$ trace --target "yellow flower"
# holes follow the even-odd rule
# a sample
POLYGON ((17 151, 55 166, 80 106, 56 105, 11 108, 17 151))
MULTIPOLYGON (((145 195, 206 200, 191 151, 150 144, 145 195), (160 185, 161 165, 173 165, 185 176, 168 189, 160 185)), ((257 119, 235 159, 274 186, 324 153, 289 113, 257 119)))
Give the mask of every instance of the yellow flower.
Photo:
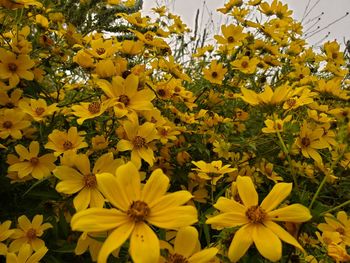
POLYGON ((144 46, 143 42, 139 41, 125 40, 122 43, 122 47, 121 52, 128 55, 135 55, 139 54, 144 50, 144 46))
POLYGON ((290 122, 291 118, 292 120, 292 115, 287 115, 283 120, 279 119, 268 119, 264 121, 266 127, 262 128, 262 132, 267 133, 272 133, 283 132, 284 124, 290 122))
POLYGON ((263 92, 261 93, 256 93, 252 90, 242 87, 241 90, 242 95, 238 96, 241 98, 246 102, 249 104, 254 106, 259 105, 275 105, 280 103, 288 99, 291 88, 288 86, 285 85, 277 87, 274 91, 270 86, 265 86, 263 92))
POLYGON ((230 165, 226 165, 222 166, 222 161, 221 160, 217 161, 212 161, 211 163, 207 163, 203 161, 197 161, 199 162, 192 161, 192 165, 193 164, 199 168, 194 168, 191 170, 197 171, 200 178, 206 180, 211 180, 213 185, 216 185, 217 181, 221 179, 224 175, 224 174, 233 172, 234 171, 238 169, 234 168, 230 168, 230 165))
POLYGON ((211 63, 209 68, 207 69, 208 68, 203 69, 204 78, 211 82, 212 83, 221 85, 225 75, 227 71, 226 67, 225 69, 222 64, 217 62, 216 60, 213 60, 211 63))
POLYGON ((76 255, 80 255, 84 254, 87 250, 89 250, 91 257, 91 258, 94 262, 97 261, 97 257, 103 243, 95 239, 103 237, 103 239, 106 235, 101 234, 97 233, 92 233, 88 234, 85 232, 80 235, 80 236, 77 242, 77 245, 74 252, 76 255))
POLYGON ((328 213, 324 217, 326 223, 321 223, 316 227, 320 230, 325 233, 326 232, 334 232, 339 234, 342 242, 346 245, 350 246, 350 219, 347 215, 345 211, 341 211, 337 213, 337 217, 336 218, 332 215, 328 213))
POLYGON ((8 220, 0 224, 0 255, 6 255, 7 251, 7 246, 1 241, 4 241, 10 237, 13 234, 14 230, 12 229, 10 229, 11 223, 12 222, 8 220))
POLYGON ((120 45, 119 45, 115 43, 111 40, 105 40, 102 38, 98 38, 100 39, 93 40, 90 42, 91 46, 91 49, 85 51, 90 54, 94 57, 100 59, 105 59, 110 57, 114 55, 118 50, 120 45))
POLYGON ((141 167, 141 159, 145 160, 152 167, 155 159, 154 156, 153 151, 149 144, 155 139, 159 138, 157 131, 154 124, 149 122, 146 122, 140 126, 138 122, 125 121, 123 125, 127 138, 128 139, 123 139, 118 142, 117 147, 118 151, 127 151, 131 150, 131 160, 138 168, 141 167))
POLYGON ((30 245, 26 244, 24 244, 19 250, 18 254, 12 253, 8 253, 6 256, 6 262, 9 263, 39 263, 42 258, 44 257, 48 250, 47 247, 44 246, 39 249, 34 253, 32 255, 32 251, 30 245))
POLYGON ((233 238, 228 251, 228 257, 233 262, 237 262, 247 251, 253 242, 262 256, 272 261, 276 261, 280 259, 282 254, 282 247, 281 240, 303 250, 297 240, 274 221, 284 222, 282 221, 299 223, 307 221, 312 218, 309 211, 306 207, 299 204, 295 204, 275 209, 290 193, 292 189, 292 183, 277 183, 259 206, 258 203, 258 194, 250 177, 244 177, 238 176, 236 184, 240 199, 242 203, 224 197, 220 197, 214 207, 221 211, 220 214, 207 219, 206 223, 221 227, 240 227, 233 238))
POLYGON ((350 256, 347 251, 345 247, 335 243, 332 243, 328 245, 327 248, 328 255, 338 262, 349 262, 350 260, 350 256))
POLYGON ((180 228, 176 235, 173 247, 166 242, 161 241, 161 247, 164 247, 168 252, 167 256, 159 262, 176 262, 199 263, 197 262, 205 263, 209 263, 214 258, 218 251, 218 248, 209 248, 201 250, 200 243, 198 239, 198 232, 195 227, 190 226, 180 228))
POLYGON ((38 251, 40 248, 45 247, 44 241, 39 238, 43 235, 44 231, 53 226, 49 223, 43 223, 43 215, 35 215, 31 223, 25 214, 18 218, 18 228, 14 229, 14 232, 11 238, 16 239, 10 243, 9 250, 11 252, 15 252, 19 251, 24 244, 30 244, 30 250, 38 251))
POLYGON ((80 137, 79 135, 76 127, 73 127, 69 128, 68 132, 60 131, 55 129, 48 137, 49 141, 48 142, 45 146, 46 149, 50 149, 56 151, 54 152, 55 156, 58 156, 65 152, 70 151, 76 151, 82 148, 84 148, 88 146, 88 145, 85 141, 84 143, 84 138, 80 137))
POLYGON ((29 146, 29 152, 25 147, 21 145, 16 145, 15 148, 16 151, 19 156, 19 161, 9 166, 8 171, 11 172, 17 172, 20 179, 29 175, 39 180, 44 178, 48 176, 56 167, 54 163, 56 161, 56 157, 52 154, 46 154, 42 156, 38 157, 39 151, 39 143, 36 141, 32 141, 29 146))
POLYGON ((243 73, 248 74, 253 74, 256 70, 258 63, 260 62, 258 58, 254 57, 251 59, 247 56, 243 56, 243 57, 234 61, 230 63, 234 69, 237 69, 243 73))
POLYGON ((91 102, 83 102, 79 104, 81 105, 74 105, 70 108, 73 110, 72 114, 78 117, 77 124, 82 125, 85 120, 95 118, 101 115, 106 111, 110 104, 109 100, 101 103, 97 101, 91 102))
POLYGON ((1 90, 0 91, 0 105, 5 107, 6 108, 11 109, 17 107, 20 99, 22 95, 23 91, 19 89, 14 89, 9 97, 5 91, 1 90))
POLYGON ((197 214, 196 210, 193 206, 183 205, 191 199, 192 195, 187 191, 179 191, 172 193, 166 193, 169 186, 169 179, 160 169, 154 170, 146 183, 142 188, 140 175, 136 167, 130 162, 119 167, 114 175, 107 173, 97 174, 96 179, 102 193, 114 208, 109 209, 103 208, 92 208, 79 212, 72 217, 71 224, 73 230, 92 232, 109 231, 109 234, 102 247, 97 258, 99 263, 105 263, 110 253, 121 246, 130 237, 130 248, 129 252, 134 263, 153 263, 158 262, 160 255, 160 249, 158 237, 150 227, 149 224, 160 228, 169 229, 174 229, 191 225, 197 221, 197 214))
POLYGON ((37 100, 33 99, 28 100, 21 100, 19 103, 19 108, 24 112, 28 114, 36 121, 40 121, 44 120, 47 116, 51 115, 56 111, 58 110, 57 105, 57 103, 54 103, 48 106, 47 105, 46 101, 43 99, 39 99, 37 100))
POLYGON ((79 193, 74 197, 73 202, 74 206, 77 211, 83 210, 90 206, 91 207, 103 207, 104 203, 104 199, 97 185, 96 178, 96 174, 99 173, 108 172, 113 173, 117 167, 121 164, 118 160, 113 160, 113 153, 108 153, 101 156, 96 160, 94 167, 91 172, 89 158, 84 154, 65 153, 64 158, 70 158, 69 163, 63 162, 63 165, 56 168, 53 173, 57 177, 61 180, 56 186, 56 191, 62 193, 71 195, 72 194, 79 193), (69 166, 74 163, 74 168, 69 166))
POLYGON ((22 137, 22 130, 30 126, 30 122, 23 119, 25 115, 22 111, 17 110, 13 109, 6 109, 2 111, 0 111, 0 137, 1 139, 5 139, 9 137, 10 136, 15 139, 21 139, 22 137))
POLYGON ((224 36, 215 35, 214 37, 217 41, 218 43, 226 46, 228 50, 230 50, 237 46, 241 45, 243 40, 249 35, 245 33, 243 33, 243 27, 241 26, 237 26, 233 24, 227 26, 222 24, 221 28, 223 35, 224 36))
POLYGON ((13 53, 9 51, 3 50, 5 49, 0 49, 0 79, 8 79, 11 87, 15 87, 19 83, 20 79, 33 80, 34 76, 33 72, 28 70, 34 66, 34 62, 32 61, 28 55, 21 55, 17 56, 13 53))

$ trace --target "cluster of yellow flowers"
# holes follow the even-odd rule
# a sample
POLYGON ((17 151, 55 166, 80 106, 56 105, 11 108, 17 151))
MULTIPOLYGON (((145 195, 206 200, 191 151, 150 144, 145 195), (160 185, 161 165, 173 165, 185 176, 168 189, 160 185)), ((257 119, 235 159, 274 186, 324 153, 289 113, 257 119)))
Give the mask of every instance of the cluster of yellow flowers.
POLYGON ((302 25, 291 18, 292 12, 281 0, 229 0, 219 11, 232 22, 221 26, 221 33, 214 36, 214 44, 208 44, 196 28, 194 36, 178 16, 170 13, 165 7, 153 8, 154 19, 141 14, 142 1, 132 0, 68 0, 64 1, 0 0, 0 180, 2 187, 0 194, 0 259, 5 256, 6 262, 37 263, 43 258, 50 262, 96 261, 103 263, 112 257, 117 262, 155 263, 216 262, 260 262, 298 259, 307 262, 350 261, 349 179, 350 161, 350 97, 349 60, 336 41, 325 43, 320 51, 313 50, 302 37, 302 25), (12 222, 18 222, 16 228, 11 228, 12 222))

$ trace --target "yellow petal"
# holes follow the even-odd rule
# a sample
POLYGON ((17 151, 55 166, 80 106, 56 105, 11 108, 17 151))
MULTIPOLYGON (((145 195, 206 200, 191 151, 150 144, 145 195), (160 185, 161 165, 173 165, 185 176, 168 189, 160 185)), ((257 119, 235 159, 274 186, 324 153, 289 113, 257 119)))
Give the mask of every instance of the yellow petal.
POLYGON ((126 163, 128 164, 122 165, 116 170, 116 175, 118 184, 121 190, 125 193, 129 200, 133 201, 136 200, 140 200, 141 190, 140 175, 136 167, 136 166, 131 162, 126 163))
POLYGON ((137 224, 136 224, 134 229, 131 235, 130 244, 130 254, 132 258, 134 263, 154 263, 159 261, 160 253, 160 247, 158 237, 148 225, 142 222, 137 224))
POLYGON ((217 209, 223 212, 239 212, 243 214, 245 213, 246 209, 243 205, 231 199, 230 199, 223 197, 219 197, 219 198, 214 206, 217 209))
POLYGON ((211 248, 207 249, 204 249, 201 251, 192 255, 188 260, 189 263, 206 263, 211 261, 216 255, 218 251, 218 249, 216 248, 211 248))
POLYGON ((309 209, 304 206, 300 204, 293 204, 288 206, 272 211, 268 213, 269 218, 274 221, 282 221, 299 223, 300 222, 304 222, 310 220, 312 216, 311 215, 309 209))
POLYGON ((32 226, 32 225, 28 218, 24 215, 23 215, 19 217, 18 220, 19 227, 26 232, 28 230, 33 227, 32 226))
POLYGON ((256 224, 253 228, 252 235, 253 233, 253 240, 256 247, 261 255, 269 260, 274 262, 280 259, 282 254, 282 245, 281 241, 276 234, 275 235, 272 231, 261 224, 256 224))
POLYGON ((278 206, 290 193, 292 189, 292 183, 276 183, 270 192, 265 198, 262 202, 260 206, 262 208, 267 212, 271 211, 272 210, 278 206))
POLYGON ((35 263, 40 262, 40 261, 44 256, 47 252, 48 251, 47 247, 44 246, 40 248, 40 249, 30 256, 30 258, 25 262, 28 263, 35 263))
POLYGON ((151 208, 153 203, 158 201, 158 199, 164 195, 168 189, 169 185, 169 178, 163 173, 161 169, 155 169, 157 170, 153 171, 150 177, 147 182, 143 188, 141 196, 141 200, 145 202, 150 206, 151 208))
POLYGON ((253 182, 251 178, 247 176, 238 176, 237 179, 237 187, 239 195, 244 205, 247 207, 258 205, 258 195, 255 189, 253 182))
POLYGON ((185 190, 180 190, 182 191, 178 191, 171 193, 169 193, 163 196, 156 201, 149 205, 153 213, 158 212, 162 210, 168 209, 172 207, 179 206, 184 204, 190 200, 193 197, 191 193, 185 190))
POLYGON ((77 195, 73 200, 73 203, 76 210, 79 211, 86 209, 89 206, 91 194, 90 189, 86 188, 83 188, 77 195))
POLYGON ((187 258, 191 256, 194 252, 198 241, 198 233, 196 229, 194 227, 188 226, 189 227, 184 227, 179 229, 176 236, 174 246, 175 253, 179 254, 187 258))
POLYGON ((249 223, 249 221, 247 217, 246 217, 244 213, 243 214, 239 212, 226 212, 209 218, 207 219, 206 224, 213 224, 224 227, 233 227, 238 226, 249 223))
POLYGON ((239 229, 235 234, 229 248, 228 252, 228 256, 231 261, 232 262, 236 262, 243 256, 244 256, 248 249, 250 247, 253 242, 252 235, 252 225, 248 224, 239 229))
POLYGON ((117 227, 129 221, 129 217, 125 213, 121 212, 116 209, 94 208, 91 208, 84 210, 74 214, 71 220, 71 226, 73 231, 96 232, 102 231, 106 231, 117 227))
POLYGON ((98 263, 103 263, 107 262, 108 257, 114 250, 119 248, 129 237, 133 230, 135 225, 133 221, 130 221, 120 226, 109 234, 102 246, 98 256, 98 263))
POLYGON ((154 214, 151 209, 151 214, 147 217, 147 221, 151 224, 161 228, 170 229, 174 229, 191 225, 198 221, 197 216, 197 211, 195 207, 191 206, 181 206, 179 207, 175 207, 163 210, 154 214))

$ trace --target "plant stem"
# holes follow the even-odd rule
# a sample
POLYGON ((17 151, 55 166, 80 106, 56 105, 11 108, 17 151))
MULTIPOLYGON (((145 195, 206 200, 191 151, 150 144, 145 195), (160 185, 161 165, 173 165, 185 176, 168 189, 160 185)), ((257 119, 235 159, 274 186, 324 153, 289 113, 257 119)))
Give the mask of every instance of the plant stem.
POLYGON ((341 204, 326 211, 321 213, 321 215, 325 215, 324 214, 332 212, 337 210, 342 207, 350 204, 350 200, 349 200, 347 201, 346 201, 341 204))

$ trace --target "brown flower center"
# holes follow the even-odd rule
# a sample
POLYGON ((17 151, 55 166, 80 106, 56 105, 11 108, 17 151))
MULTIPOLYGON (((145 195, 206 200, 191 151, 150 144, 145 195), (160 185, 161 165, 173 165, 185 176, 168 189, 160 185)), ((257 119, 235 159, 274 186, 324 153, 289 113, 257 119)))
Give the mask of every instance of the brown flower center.
POLYGON ((27 231, 26 236, 27 238, 31 240, 35 239, 37 237, 36 232, 36 230, 32 228, 31 228, 27 231))
POLYGON ((85 187, 92 188, 96 186, 97 184, 96 178, 94 174, 87 174, 89 175, 84 175, 84 179, 85 187))
POLYGON ((69 150, 73 148, 73 146, 72 142, 71 142, 67 140, 63 143, 63 146, 64 150, 69 150))
POLYGON ((122 103, 126 106, 129 105, 130 101, 129 97, 126 95, 123 95, 119 96, 119 97, 118 101, 122 103))
POLYGON ((336 53, 332 53, 332 59, 337 59, 338 58, 338 54, 336 53))
POLYGON ((188 261, 184 256, 174 253, 176 254, 170 254, 167 259, 166 263, 188 263, 188 261))
POLYGON ((163 97, 167 94, 166 93, 164 89, 160 89, 156 92, 162 97, 163 97))
POLYGON ((89 104, 88 107, 88 111, 92 114, 96 114, 100 112, 100 110, 101 106, 99 102, 93 102, 89 104))
POLYGON ((142 23, 142 19, 140 17, 136 17, 135 19, 138 24, 141 24, 142 23))
POLYGON ((147 33, 144 35, 146 40, 150 41, 154 41, 152 40, 154 39, 152 34, 147 33))
POLYGON ((39 162, 39 158, 35 157, 33 157, 30 159, 30 163, 34 166, 36 166, 39 162))
POLYGON ((46 110, 42 107, 38 107, 35 109, 35 113, 39 116, 42 115, 45 111, 46 110))
POLYGON ((16 72, 18 68, 16 64, 14 63, 9 63, 8 66, 9 71, 14 72, 16 72))
POLYGON ((233 43, 234 42, 234 38, 235 37, 231 36, 227 38, 228 43, 233 43))
POLYGON ((2 123, 4 124, 2 126, 4 127, 2 128, 9 129, 13 126, 13 123, 10 121, 6 121, 2 123))
POLYGON ((97 54, 100 55, 104 54, 106 52, 105 48, 97 48, 96 51, 97 54))
POLYGON ((138 149, 142 148, 146 146, 146 141, 143 137, 139 136, 136 136, 133 141, 134 142, 132 142, 135 148, 138 149))
POLYGON ((342 235, 345 235, 345 229, 341 227, 339 227, 335 230, 342 235))
POLYGON ((147 216, 149 215, 150 211, 150 209, 146 203, 138 200, 139 201, 133 201, 128 211, 127 210, 127 215, 131 218, 136 222, 144 221, 147 216))
POLYGON ((296 100, 292 98, 287 100, 287 104, 291 107, 295 105, 296 105, 296 100))
POLYGON ((246 61, 243 61, 241 64, 241 65, 243 68, 247 68, 249 65, 250 64, 246 61))
POLYGON ((218 73, 216 72, 212 72, 211 76, 214 78, 217 78, 218 77, 218 73))
POLYGON ((246 213, 245 213, 247 217, 251 223, 262 223, 265 219, 267 215, 266 213, 260 206, 256 205, 257 206, 252 206, 247 209, 246 213))
POLYGON ((311 143, 309 138, 308 137, 304 137, 301 139, 301 143, 304 147, 308 147, 311 143))

